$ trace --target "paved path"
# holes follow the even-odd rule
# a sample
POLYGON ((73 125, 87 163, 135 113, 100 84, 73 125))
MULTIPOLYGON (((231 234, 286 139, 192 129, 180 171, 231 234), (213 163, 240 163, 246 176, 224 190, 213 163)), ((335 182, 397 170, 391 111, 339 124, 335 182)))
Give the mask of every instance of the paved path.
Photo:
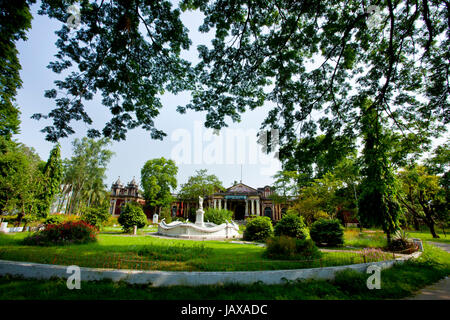
POLYGON ((449 253, 450 253, 450 244, 446 243, 432 242, 429 241, 426 243, 431 244, 444 250, 449 253))
MULTIPOLYGON (((432 285, 424 288, 417 294, 413 297, 407 299, 409 300, 450 300, 450 277, 447 277, 432 285)), ((450 253, 450 244, 433 242, 428 242, 428 243, 440 248, 450 253)))

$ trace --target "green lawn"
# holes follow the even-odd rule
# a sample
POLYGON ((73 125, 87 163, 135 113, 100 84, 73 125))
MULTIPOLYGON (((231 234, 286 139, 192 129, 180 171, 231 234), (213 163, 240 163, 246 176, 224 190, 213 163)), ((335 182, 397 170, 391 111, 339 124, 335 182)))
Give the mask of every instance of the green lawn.
MULTIPOLYGON (((197 271, 273 270, 345 265, 364 262, 364 259, 359 252, 324 252, 321 260, 307 261, 295 261, 273 260, 263 257, 264 248, 251 244, 237 244, 226 241, 198 241, 167 239, 139 235, 134 236, 119 234, 98 234, 98 242, 89 244, 64 246, 39 247, 22 245, 21 240, 28 234, 24 232, 10 235, 0 235, 0 259, 7 260, 68 265, 74 264, 85 267, 97 267, 146 270, 197 271)), ((392 259, 391 253, 375 259, 392 259)))
POLYGON ((437 232, 437 234, 441 237, 439 238, 433 238, 430 232, 428 231, 407 231, 407 233, 410 237, 414 238, 418 238, 422 240, 423 241, 430 241, 435 242, 446 243, 450 244, 450 230, 448 230, 445 235, 441 232, 437 232))
POLYGON ((404 263, 382 271, 381 276, 381 290, 369 290, 366 285, 367 274, 345 271, 336 276, 336 281, 302 281, 291 282, 281 285, 265 285, 261 284, 245 285, 221 285, 194 287, 177 286, 166 288, 155 288, 144 285, 130 285, 122 282, 114 283, 110 281, 92 282, 81 282, 81 290, 71 290, 67 289, 65 280, 57 279, 48 281, 34 280, 28 280, 6 277, 0 277, 0 299, 4 300, 31 299, 43 300, 48 299, 84 299, 88 300, 109 299, 131 300, 136 299, 157 299, 161 300, 178 299, 195 299, 204 300, 215 299, 228 300, 243 299, 257 300, 288 299, 292 300, 325 299, 400 299, 411 295, 419 289, 436 282, 450 273, 450 254, 438 249, 425 245, 425 253, 417 260, 404 263))

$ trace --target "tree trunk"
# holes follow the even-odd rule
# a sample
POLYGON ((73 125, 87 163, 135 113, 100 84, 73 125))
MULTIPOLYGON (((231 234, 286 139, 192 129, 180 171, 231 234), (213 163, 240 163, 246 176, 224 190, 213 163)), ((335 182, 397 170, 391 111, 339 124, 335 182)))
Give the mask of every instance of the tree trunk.
POLYGON ((426 219, 427 221, 428 226, 430 230, 431 235, 432 233, 433 238, 441 238, 436 234, 435 229, 435 223, 433 219, 426 219))
POLYGON ((414 229, 417 231, 421 230, 420 229, 420 227, 418 219, 413 215, 413 221, 414 229))
POLYGON ((433 238, 441 238, 436 234, 435 229, 435 222, 433 218, 433 208, 427 204, 423 197, 419 197, 419 202, 422 207, 425 214, 425 221, 430 230, 431 235, 432 233, 433 238))

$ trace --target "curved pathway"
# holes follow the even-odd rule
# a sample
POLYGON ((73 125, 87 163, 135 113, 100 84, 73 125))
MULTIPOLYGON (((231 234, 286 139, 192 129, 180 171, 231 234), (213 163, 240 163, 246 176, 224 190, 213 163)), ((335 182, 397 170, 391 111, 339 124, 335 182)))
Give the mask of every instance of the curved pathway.
MULTIPOLYGON (((450 300, 450 277, 447 277, 434 284, 430 286, 426 287, 418 292, 415 296, 407 299, 410 300, 450 300)), ((433 242, 429 241, 426 243, 431 244, 444 250, 450 254, 450 244, 433 242)))

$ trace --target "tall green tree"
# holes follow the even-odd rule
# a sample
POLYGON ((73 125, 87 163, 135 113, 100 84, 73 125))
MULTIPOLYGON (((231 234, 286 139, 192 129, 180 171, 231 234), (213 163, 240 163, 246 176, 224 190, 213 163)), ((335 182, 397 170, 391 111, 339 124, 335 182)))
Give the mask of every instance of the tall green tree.
POLYGON ((4 153, 0 154, 0 206, 1 214, 7 213, 10 214, 17 214, 18 223, 20 223, 25 214, 37 214, 42 205, 42 201, 40 197, 47 181, 45 177, 40 169, 42 162, 34 150, 22 144, 14 143, 4 153))
POLYGON ((56 195, 60 192, 61 186, 63 179, 63 168, 60 149, 60 145, 56 144, 52 149, 49 157, 43 169, 43 174, 46 178, 46 184, 43 191, 42 198, 42 206, 40 209, 40 215, 46 217, 50 212, 51 207, 54 201, 56 195))
POLYGON ((107 148, 111 142, 108 138, 97 139, 85 138, 73 140, 73 157, 64 161, 64 176, 63 180, 64 188, 63 192, 70 195, 66 210, 66 213, 73 213, 80 214, 83 208, 92 205, 92 199, 89 195, 89 191, 94 190, 94 194, 106 189, 103 181, 106 177, 105 173, 109 162, 114 153, 107 148))
POLYGON ((174 161, 163 157, 146 161, 141 171, 141 184, 144 192, 143 195, 148 205, 156 210, 160 213, 162 208, 168 207, 173 200, 172 191, 176 189, 177 185, 177 179, 176 177, 178 169, 174 161))
POLYGON ((390 142, 383 128, 382 114, 367 100, 362 105, 363 118, 362 116, 362 129, 364 142, 364 146, 362 158, 362 169, 361 171, 363 178, 361 185, 361 193, 358 200, 358 204, 360 221, 363 225, 381 226, 387 236, 388 243, 390 243, 393 233, 399 229, 399 221, 401 214, 401 207, 399 203, 399 186, 389 158, 390 142))
POLYGON ((16 47, 17 40, 27 40, 26 33, 31 27, 32 16, 30 12, 30 5, 36 0, 20 0, 14 1, 0 0, 0 10, 1 14, 0 19, 0 110, 0 135, 10 138, 14 134, 18 134, 20 122, 19 116, 20 112, 15 103, 15 98, 17 93, 17 89, 21 88, 22 84, 19 72, 21 67, 18 57, 18 51, 16 47))
POLYGON ((200 196, 204 197, 216 192, 220 190, 224 190, 223 184, 216 175, 212 174, 207 174, 207 169, 196 170, 196 174, 188 178, 188 181, 184 184, 181 185, 181 189, 178 193, 178 197, 183 200, 196 200, 200 196))
POLYGON ((425 222, 434 238, 439 238, 435 230, 436 225, 439 219, 443 221, 448 220, 448 216, 449 208, 446 199, 445 190, 440 185, 438 176, 430 174, 425 166, 416 165, 416 166, 402 170, 398 175, 402 183, 403 195, 400 199, 402 203, 406 208, 409 214, 415 219, 419 219, 425 222))

